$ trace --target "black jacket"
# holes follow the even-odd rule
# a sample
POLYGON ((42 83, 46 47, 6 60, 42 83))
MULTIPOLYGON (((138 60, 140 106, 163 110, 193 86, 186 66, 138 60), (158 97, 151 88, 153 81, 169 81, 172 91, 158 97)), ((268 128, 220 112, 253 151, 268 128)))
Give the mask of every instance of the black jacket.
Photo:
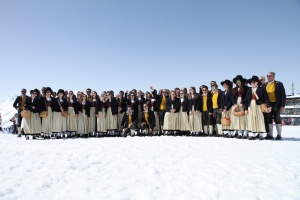
POLYGON ((39 113, 40 111, 40 101, 38 97, 35 97, 33 101, 32 101, 31 97, 30 97, 26 99, 25 106, 24 105, 25 109, 29 110, 34 113, 39 113), (35 107, 34 109, 31 107, 35 107))
MULTIPOLYGON (((207 100, 206 101, 207 105, 207 109, 209 109, 206 111, 212 113, 212 99, 210 94, 208 92, 207 96, 207 100)), ((203 112, 203 96, 202 95, 200 96, 201 102, 200 107, 200 111, 203 112)))
MULTIPOLYGON (((243 90, 243 92, 239 93, 236 89, 233 89, 233 93, 232 97, 233 99, 233 103, 234 105, 237 104, 237 100, 239 96, 239 94, 241 94, 242 101, 240 102, 244 105, 246 105, 247 104, 246 99, 247 101, 246 96, 249 89, 252 89, 247 86, 245 86, 243 90)), ((244 106, 243 106, 244 108, 246 107, 244 106)))
POLYGON ((120 113, 124 113, 126 110, 126 99, 124 98, 122 98, 121 102, 120 99, 115 99, 117 100, 118 108, 121 107, 121 109, 120 113))
MULTIPOLYGON (((153 111, 148 111, 148 118, 149 124, 148 124, 151 129, 153 129, 156 125, 155 120, 155 116, 153 111)), ((145 116, 145 112, 146 114, 145 110, 142 115, 141 123, 142 121, 142 123, 146 123, 145 116)))
POLYGON ((52 97, 51 96, 51 101, 47 101, 46 97, 41 97, 40 99, 41 111, 45 111, 48 110, 48 107, 51 107, 52 111, 57 108, 54 107, 59 103, 57 103, 57 99, 52 97))
POLYGON ((221 109, 223 110, 226 109, 227 111, 230 110, 230 109, 234 103, 233 102, 233 94, 231 90, 229 90, 229 92, 228 90, 226 94, 224 90, 222 93, 221 105, 221 109))
POLYGON ((167 101, 167 107, 166 112, 170 112, 171 108, 172 110, 172 105, 174 110, 175 108, 175 112, 178 112, 179 110, 179 105, 180 107, 179 103, 179 99, 178 98, 174 98, 173 100, 170 98, 168 98, 167 101))
MULTIPOLYGON (((22 95, 21 95, 19 96, 15 99, 15 100, 13 104, 13 107, 18 110, 20 109, 22 99, 22 95)), ((26 95, 26 96, 25 103, 29 97, 29 96, 26 95)))
POLYGON ((86 101, 86 104, 84 105, 80 102, 77 103, 78 108, 78 112, 81 112, 82 114, 83 110, 84 109, 85 109, 85 113, 89 118, 90 116, 90 112, 91 104, 93 104, 89 101, 86 101))
MULTIPOLYGON (((286 101, 286 96, 285 89, 282 83, 278 81, 274 81, 275 83, 275 92, 276 98, 277 102, 276 100, 276 106, 277 104, 278 108, 283 107, 285 107, 286 101)), ((266 83, 261 86, 266 90, 267 84, 269 83, 266 83)))
MULTIPOLYGON (((128 118, 129 120, 127 112, 123 117, 123 118, 121 122, 122 129, 124 128, 128 128, 129 123, 128 125, 128 118)), ((132 123, 136 125, 137 125, 138 121, 138 119, 137 114, 133 113, 132 114, 132 123)))
POLYGON ((63 100, 62 98, 63 102, 58 102, 59 100, 59 98, 55 98, 55 99, 52 103, 52 111, 55 112, 61 112, 61 108, 60 110, 61 106, 65 112, 66 111, 68 110, 68 105, 67 100, 63 98, 63 100))
POLYGON ((98 112, 102 112, 102 109, 105 108, 106 110, 106 102, 101 101, 103 100, 97 99, 96 106, 96 114, 98 114, 98 112))
POLYGON ((112 115, 117 115, 118 113, 118 105, 116 99, 117 98, 111 98, 111 101, 107 100, 106 103, 106 107, 105 111, 107 112, 107 110, 110 106, 111 107, 112 115))
MULTIPOLYGON (((156 100, 156 110, 158 111, 161 105, 161 104, 163 97, 162 95, 158 95, 156 90, 154 90, 153 89, 152 94, 156 100)), ((169 97, 167 95, 166 97, 167 101, 169 97)))
POLYGON ((189 115, 189 103, 187 98, 184 98, 182 103, 180 98, 179 101, 179 112, 182 106, 182 112, 187 112, 189 115))
POLYGON ((138 114, 138 103, 136 99, 132 100, 133 99, 127 99, 127 103, 126 101, 128 107, 129 105, 132 109, 134 113, 138 114))
POLYGON ((196 111, 196 110, 200 111, 201 101, 200 95, 199 97, 193 99, 189 99, 188 102, 188 110, 191 111, 192 111, 192 107, 194 106, 194 110, 196 111))
POLYGON ((78 115, 78 104, 77 106, 78 103, 76 99, 74 98, 73 97, 73 102, 72 104, 69 100, 67 103, 68 103, 68 107, 73 107, 76 115, 77 113, 78 115))
MULTIPOLYGON (((256 93, 259 99, 258 100, 255 96, 256 103, 257 105, 261 105, 261 103, 267 103, 268 107, 271 107, 271 105, 266 89, 262 87, 258 87, 256 91, 256 93)), ((247 92, 247 97, 246 95, 247 101, 246 101, 247 103, 245 107, 245 110, 248 110, 249 107, 252 99, 252 89, 249 89, 247 92)))
POLYGON ((153 106, 153 111, 158 111, 157 106, 156 107, 157 102, 155 98, 151 98, 155 101, 153 101, 150 99, 149 98, 146 102, 148 106, 148 107, 150 111, 153 106))

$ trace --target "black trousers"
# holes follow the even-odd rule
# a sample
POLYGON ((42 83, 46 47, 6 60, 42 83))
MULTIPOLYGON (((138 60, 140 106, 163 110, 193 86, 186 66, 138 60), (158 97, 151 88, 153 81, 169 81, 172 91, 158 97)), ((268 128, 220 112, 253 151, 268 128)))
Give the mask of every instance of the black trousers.
POLYGON ((202 122, 203 126, 212 125, 213 125, 212 115, 211 114, 210 116, 208 111, 203 111, 202 114, 202 122))
POLYGON ((216 124, 221 124, 221 114, 219 109, 213 109, 213 116, 216 122, 216 124))
POLYGON ((163 127, 164 122, 164 118, 166 111, 167 110, 160 110, 158 111, 159 119, 159 123, 160 127, 159 127, 162 132, 161 127, 162 125, 163 127))
POLYGON ((18 120, 17 127, 21 127, 22 118, 21 113, 22 110, 20 108, 18 111, 18 120))
POLYGON ((280 109, 276 104, 277 103, 271 103, 272 107, 272 111, 269 113, 268 114, 268 124, 273 124, 273 120, 274 120, 276 124, 281 124, 280 109))

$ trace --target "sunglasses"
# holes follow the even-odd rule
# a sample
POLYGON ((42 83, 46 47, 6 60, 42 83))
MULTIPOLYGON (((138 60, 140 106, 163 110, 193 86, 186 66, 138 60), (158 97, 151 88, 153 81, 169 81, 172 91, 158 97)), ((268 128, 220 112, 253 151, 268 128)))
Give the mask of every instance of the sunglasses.
POLYGON ((20 91, 23 92, 27 92, 25 91, 20 91))
POLYGON ((272 75, 266 75, 266 77, 272 77, 272 75))

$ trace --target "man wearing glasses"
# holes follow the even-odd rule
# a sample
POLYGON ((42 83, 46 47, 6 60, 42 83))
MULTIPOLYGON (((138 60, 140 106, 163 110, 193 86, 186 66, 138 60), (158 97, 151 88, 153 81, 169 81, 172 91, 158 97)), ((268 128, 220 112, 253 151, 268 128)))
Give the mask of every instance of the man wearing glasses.
POLYGON ((274 120, 276 124, 277 134, 276 140, 281 140, 281 137, 282 127, 280 114, 284 112, 284 110, 286 102, 286 96, 285 89, 282 83, 278 81, 275 80, 275 72, 269 72, 267 75, 267 81, 263 86, 266 90, 268 94, 269 98, 271 102, 272 108, 271 113, 270 111, 268 119, 269 123, 269 131, 270 129, 269 136, 273 138, 273 120, 274 120))
POLYGON ((17 97, 13 104, 13 107, 18 110, 18 119, 17 117, 18 121, 17 125, 18 133, 18 137, 21 137, 21 123, 22 119, 21 112, 24 108, 24 107, 26 100, 30 97, 26 95, 26 89, 23 88, 21 91, 21 95, 17 97))

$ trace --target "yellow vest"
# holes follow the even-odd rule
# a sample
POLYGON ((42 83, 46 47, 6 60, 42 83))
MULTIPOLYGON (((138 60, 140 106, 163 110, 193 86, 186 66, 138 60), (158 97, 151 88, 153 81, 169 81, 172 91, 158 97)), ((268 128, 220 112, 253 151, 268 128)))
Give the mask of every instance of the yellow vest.
POLYGON ((27 96, 22 96, 22 98, 20 108, 21 109, 23 110, 24 108, 26 97, 27 96))
POLYGON ((132 124, 132 115, 128 115, 128 127, 129 129, 129 125, 132 124))
POLYGON ((146 124, 149 124, 149 116, 148 112, 143 113, 145 114, 145 118, 146 124))
POLYGON ((163 96, 160 107, 160 110, 166 110, 166 98, 167 97, 163 96))
POLYGON ((203 111, 208 111, 207 104, 207 96, 203 96, 203 111))
POLYGON ((212 97, 213 109, 218 109, 219 105, 218 104, 218 92, 214 93, 212 97))
POLYGON ((275 91, 275 82, 271 82, 273 83, 268 83, 266 87, 267 92, 270 100, 271 102, 275 102, 277 101, 275 91))

